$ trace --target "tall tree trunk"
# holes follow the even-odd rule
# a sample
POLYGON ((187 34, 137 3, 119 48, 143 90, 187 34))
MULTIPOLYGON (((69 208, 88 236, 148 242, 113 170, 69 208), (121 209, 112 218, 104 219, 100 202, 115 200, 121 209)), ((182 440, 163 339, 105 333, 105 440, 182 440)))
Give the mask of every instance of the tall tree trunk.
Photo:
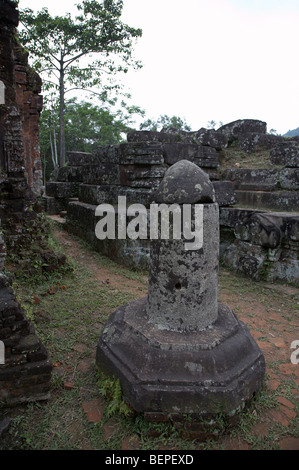
POLYGON ((52 136, 51 129, 49 135, 50 142, 51 156, 54 169, 55 169, 57 165, 55 161, 54 149, 53 146, 52 136))
POLYGON ((55 167, 60 165, 58 165, 57 146, 57 142, 56 135, 55 125, 53 128, 53 144, 54 150, 55 164, 56 162, 55 167))
POLYGON ((64 84, 64 76, 63 59, 62 54, 61 52, 60 71, 60 81, 59 85, 60 99, 59 116, 60 134, 60 167, 63 167, 65 164, 65 119, 64 121, 65 113, 64 84))

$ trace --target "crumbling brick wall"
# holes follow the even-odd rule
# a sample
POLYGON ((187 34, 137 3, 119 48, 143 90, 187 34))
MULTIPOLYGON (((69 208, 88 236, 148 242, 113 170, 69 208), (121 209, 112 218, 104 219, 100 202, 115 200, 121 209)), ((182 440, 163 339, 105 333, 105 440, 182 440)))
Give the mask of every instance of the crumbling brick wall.
POLYGON ((28 55, 16 41, 16 27, 18 23, 18 13, 13 2, 6 0, 0 0, 1 16, 0 15, 1 29, 0 54, 0 79, 3 83, 5 88, 5 106, 0 105, 0 160, 1 172, 16 177, 26 177, 26 180, 34 195, 40 195, 42 186, 42 174, 39 147, 39 132, 38 125, 40 113, 42 109, 41 80, 28 64, 28 55))
POLYGON ((0 405, 8 405, 49 398, 52 365, 46 350, 36 335, 33 327, 26 317, 24 310, 17 300, 12 287, 12 280, 5 271, 5 260, 6 252, 15 254, 24 250, 30 253, 33 240, 32 232, 42 233, 42 223, 39 213, 34 210, 38 203, 32 189, 38 189, 41 183, 38 150, 38 115, 41 108, 41 98, 39 97, 40 81, 27 65, 27 56, 16 45, 16 28, 18 24, 18 12, 14 3, 8 0, 0 0, 0 79, 5 87, 5 102, 0 105, 0 216, 1 220, 0 247, 0 334, 1 348, 4 344, 4 358, 0 357, 0 405))
POLYGON ((22 137, 24 150, 25 164, 25 175, 29 186, 36 196, 40 196, 42 189, 42 171, 39 146, 39 118, 42 110, 43 98, 40 93, 42 83, 38 74, 28 66, 28 53, 25 53, 22 47, 14 41, 14 74, 16 94, 16 100, 20 111, 22 122, 22 137))

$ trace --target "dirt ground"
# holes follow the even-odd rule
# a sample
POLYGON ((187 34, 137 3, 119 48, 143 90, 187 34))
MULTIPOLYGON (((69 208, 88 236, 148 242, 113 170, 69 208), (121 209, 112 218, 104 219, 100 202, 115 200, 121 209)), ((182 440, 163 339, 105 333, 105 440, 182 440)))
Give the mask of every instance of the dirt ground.
MULTIPOLYGON (((219 301, 230 306, 235 312, 238 318, 246 324, 264 354, 266 364, 265 403, 260 404, 252 413, 258 415, 258 420, 251 419, 251 425, 247 428, 221 435, 211 448, 217 450, 241 450, 266 449, 299 450, 299 424, 298 420, 299 396, 299 352, 291 348, 295 341, 299 341, 299 289, 288 285, 257 282, 238 276, 226 269, 220 267, 219 278, 219 301)), ((56 318, 52 326, 53 316, 49 303, 42 304, 50 299, 54 308, 56 299, 60 296, 68 294, 67 290, 62 292, 58 287, 56 295, 44 297, 38 293, 39 299, 36 311, 43 326, 51 328, 52 340, 58 341, 75 339, 71 345, 62 349, 58 360, 54 358, 54 374, 63 378, 52 394, 52 398, 48 404, 32 408, 27 416, 23 409, 15 409, 11 416, 17 420, 23 420, 23 427, 14 428, 0 443, 0 449, 22 446, 25 438, 25 448, 53 449, 58 446, 84 450, 95 449, 109 449, 132 450, 144 449, 144 438, 134 428, 131 432, 126 428, 120 433, 120 422, 114 417, 105 420, 104 413, 107 403, 99 396, 93 371, 96 345, 103 323, 99 318, 99 307, 86 325, 82 325, 80 338, 69 332, 66 319, 59 323, 56 318), (31 436, 32 422, 43 424, 50 432, 37 443, 31 436), (95 431, 95 425, 100 425, 100 438, 90 437, 95 431), (62 424, 65 419, 66 436, 58 429, 62 424), (54 423, 48 424, 51 418, 56 412, 59 416, 54 423), (60 443, 50 441, 61 432, 60 443), (19 445, 16 438, 17 434, 22 437, 19 445), (86 426, 92 426, 87 433, 86 426)), ((55 224, 54 237, 65 253, 81 267, 86 267, 90 274, 87 282, 93 282, 97 288, 109 286, 107 306, 117 295, 130 296, 129 299, 137 299, 147 294, 147 275, 140 273, 131 276, 125 268, 112 266, 102 260, 91 250, 70 234, 59 224, 55 224)), ((163 450, 188 448, 188 442, 175 444, 157 436, 154 447, 163 450)), ((67 312, 68 321, 75 321, 79 311, 67 312)), ((202 449, 203 444, 194 440, 191 449, 202 449)), ((51 350, 51 342, 49 342, 49 353, 55 355, 51 350)), ((113 305, 105 313, 113 311, 113 305)), ((38 435, 45 433, 43 428, 38 435)))
MULTIPOLYGON (((241 320, 250 328, 251 333, 264 353, 266 362, 267 386, 277 394, 277 408, 265 411, 260 422, 253 427, 251 434, 258 439, 264 439, 269 433, 274 421, 282 428, 282 437, 278 444, 281 449, 299 449, 299 434, 295 432, 288 433, 292 421, 298 419, 299 377, 299 364, 293 364, 290 359, 293 351, 291 347, 293 341, 299 340, 299 323, 298 318, 299 292, 297 288, 288 285, 261 283, 254 283, 250 280, 241 279, 239 285, 236 277, 233 273, 221 268, 219 284, 219 301, 230 306, 241 320)), ((93 272, 96 279, 102 283, 109 283, 110 286, 132 292, 136 298, 141 297, 147 294, 147 276, 141 276, 139 281, 125 278, 121 275, 114 273, 107 267, 100 266, 97 260, 93 257, 92 252, 83 252, 78 242, 71 236, 64 231, 56 230, 55 235, 68 254, 79 262, 85 264, 93 272)), ((226 436, 223 443, 226 449, 249 449, 250 445, 236 437, 232 438, 226 436)))

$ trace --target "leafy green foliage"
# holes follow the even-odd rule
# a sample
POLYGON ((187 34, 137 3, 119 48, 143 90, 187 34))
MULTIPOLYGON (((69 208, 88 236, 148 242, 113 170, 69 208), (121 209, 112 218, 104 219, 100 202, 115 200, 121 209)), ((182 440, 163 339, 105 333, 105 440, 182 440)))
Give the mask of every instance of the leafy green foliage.
MULTIPOLYGON (((137 106, 131 106, 122 100, 120 108, 115 110, 108 106, 100 106, 84 101, 78 102, 76 98, 67 101, 65 115, 65 143, 66 151, 74 151, 91 152, 97 147, 101 145, 115 145, 125 141, 126 133, 131 129, 136 115, 142 115, 145 113, 137 106)), ((45 170, 45 179, 48 180, 51 172, 57 165, 57 161, 55 161, 55 136, 59 141, 59 111, 58 106, 51 108, 45 107, 41 115, 40 124, 40 149, 42 162, 45 170)))
POLYGON ((123 400, 122 395, 122 391, 119 379, 113 379, 107 376, 102 372, 98 371, 98 375, 99 379, 98 382, 100 395, 109 400, 108 404, 105 409, 105 415, 108 417, 118 414, 122 415, 127 416, 131 414, 131 410, 126 404, 123 400))
POLYGON ((79 104, 75 98, 68 103, 66 111, 66 149, 90 152, 96 147, 100 145, 118 144, 125 140, 125 135, 130 129, 132 122, 132 116, 136 113, 143 113, 138 107, 125 107, 125 103, 122 101, 122 108, 114 112, 107 107, 100 107, 89 102, 80 102, 79 104))
POLYGON ((174 127, 180 130, 191 131, 191 127, 186 123, 185 119, 181 118, 177 116, 160 115, 157 120, 147 119, 147 120, 140 124, 140 130, 160 131, 162 128, 167 127, 174 127))
POLYGON ((132 58, 133 40, 141 36, 141 30, 130 27, 120 20, 124 1, 118 0, 84 0, 77 7, 79 15, 73 18, 69 12, 64 17, 50 15, 47 8, 44 8, 36 14, 29 8, 20 11, 20 22, 23 26, 19 35, 20 42, 29 52, 34 61, 33 66, 37 72, 41 74, 45 90, 59 93, 60 158, 60 165, 63 166, 65 162, 65 134, 64 130, 65 110, 65 94, 71 90, 80 89, 86 89, 99 96, 102 100, 106 100, 108 95, 112 91, 120 92, 121 85, 112 79, 117 72, 127 72, 129 67, 140 68, 140 63, 132 58))

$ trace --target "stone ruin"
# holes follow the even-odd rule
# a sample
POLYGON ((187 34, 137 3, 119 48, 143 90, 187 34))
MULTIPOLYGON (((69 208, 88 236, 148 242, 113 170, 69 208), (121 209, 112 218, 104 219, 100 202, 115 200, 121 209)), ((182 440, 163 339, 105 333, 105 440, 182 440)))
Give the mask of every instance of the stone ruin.
POLYGON ((117 204, 118 195, 126 196, 128 204, 139 203, 149 207, 153 193, 160 183, 167 169, 177 162, 184 159, 196 164, 208 174, 213 185, 220 210, 220 257, 224 264, 253 279, 297 283, 299 270, 298 254, 299 238, 299 142, 296 138, 291 140, 266 133, 266 123, 262 121, 245 119, 226 124, 217 130, 204 129, 194 132, 179 131, 173 128, 165 128, 161 132, 143 131, 132 131, 128 133, 126 143, 98 147, 93 153, 68 152, 68 166, 54 170, 50 181, 46 184, 45 207, 48 214, 61 214, 65 217, 68 230, 89 242, 101 253, 130 266, 148 267, 150 240, 98 240, 95 235, 95 227, 98 220, 95 216, 95 207, 101 203, 117 204), (231 168, 223 164, 226 150, 238 149, 248 156, 258 156, 260 151, 268 154, 268 162, 265 168, 240 168, 238 162, 231 168))
POLYGON ((120 380, 124 399, 132 409, 155 421, 182 422, 186 413, 199 425, 202 419, 212 422, 216 416, 231 417, 245 406, 259 389, 264 379, 265 363, 263 355, 247 328, 235 315, 229 307, 218 302, 219 222, 219 211, 215 198, 214 189, 206 173, 193 163, 183 160, 170 167, 153 197, 155 202, 170 204, 177 203, 183 212, 185 205, 202 205, 203 221, 203 240, 201 249, 186 250, 183 232, 181 239, 161 239, 151 240, 151 251, 149 267, 149 283, 148 296, 120 307, 111 314, 98 342, 96 357, 96 363, 99 370, 120 380))
POLYGON ((4 348, 4 358, 1 357, 0 370, 0 406, 9 406, 36 400, 49 399, 52 364, 45 348, 35 333, 33 325, 28 321, 24 310, 17 300, 12 285, 12 279, 6 269, 7 254, 31 256, 33 243, 41 248, 45 231, 37 199, 42 184, 38 142, 38 120, 42 105, 42 97, 40 93, 41 81, 37 74, 28 66, 26 53, 20 48, 15 39, 18 22, 18 12, 14 3, 8 0, 0 0, 0 80, 4 85, 4 103, 0 105, 0 216, 1 220, 0 235, 0 343, 4 348))

